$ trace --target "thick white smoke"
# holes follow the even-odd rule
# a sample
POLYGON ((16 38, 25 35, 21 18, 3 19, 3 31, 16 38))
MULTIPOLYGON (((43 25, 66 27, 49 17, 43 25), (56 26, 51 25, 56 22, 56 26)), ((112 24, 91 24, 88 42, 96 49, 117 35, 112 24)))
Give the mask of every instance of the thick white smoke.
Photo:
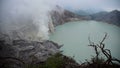
POLYGON ((0 28, 2 33, 4 33, 9 34, 13 39, 14 37, 14 39, 19 37, 20 38, 28 39, 37 40, 45 40, 49 38, 48 35, 49 34, 48 31, 49 30, 48 25, 49 20, 51 20, 49 16, 49 12, 55 7, 56 0, 1 0, 0 3, 0 28))

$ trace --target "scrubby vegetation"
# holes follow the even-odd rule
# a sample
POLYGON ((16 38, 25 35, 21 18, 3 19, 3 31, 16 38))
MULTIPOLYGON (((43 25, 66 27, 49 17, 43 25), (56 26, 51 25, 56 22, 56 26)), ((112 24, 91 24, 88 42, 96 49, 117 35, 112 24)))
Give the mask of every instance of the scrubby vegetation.
POLYGON ((58 53, 48 58, 47 61, 36 64, 31 64, 25 65, 25 68, 78 68, 79 64, 77 63, 76 62, 76 61, 69 57, 65 56, 60 53, 58 53))

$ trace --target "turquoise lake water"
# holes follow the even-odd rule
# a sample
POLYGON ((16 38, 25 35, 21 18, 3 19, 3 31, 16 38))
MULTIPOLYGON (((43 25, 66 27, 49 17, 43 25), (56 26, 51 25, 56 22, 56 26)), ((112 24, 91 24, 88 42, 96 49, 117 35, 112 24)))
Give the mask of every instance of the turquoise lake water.
POLYGON ((84 62, 86 58, 87 59, 89 60, 92 56, 95 56, 95 53, 93 48, 89 46, 88 47, 89 43, 88 37, 90 36, 91 40, 92 41, 96 43, 99 43, 103 38, 106 32, 107 34, 108 32, 108 35, 105 41, 104 40, 105 44, 105 48, 110 49, 113 56, 114 57, 118 58, 119 60, 120 58, 120 27, 118 27, 114 25, 101 22, 93 21, 73 21, 75 22, 70 22, 63 25, 58 26, 55 28, 55 32, 51 34, 50 35, 50 40, 51 40, 58 43, 58 44, 63 45, 61 44, 65 45, 60 49, 63 50, 63 54, 67 55, 68 56, 72 56, 70 57, 76 56, 73 58, 79 62, 81 61, 84 62))

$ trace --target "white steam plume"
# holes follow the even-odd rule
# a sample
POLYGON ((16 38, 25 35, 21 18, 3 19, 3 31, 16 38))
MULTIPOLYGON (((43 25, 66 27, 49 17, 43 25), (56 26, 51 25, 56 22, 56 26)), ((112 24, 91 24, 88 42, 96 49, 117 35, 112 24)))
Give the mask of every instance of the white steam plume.
POLYGON ((57 0, 1 0, 0 3, 0 30, 2 33, 9 34, 13 39, 14 37, 14 39, 18 37, 26 39, 39 40, 37 39, 41 40, 45 40, 49 38, 48 35, 49 34, 48 31, 49 30, 48 25, 49 20, 50 20, 48 16, 49 16, 49 12, 53 9, 56 4, 55 5, 56 1, 57 0))

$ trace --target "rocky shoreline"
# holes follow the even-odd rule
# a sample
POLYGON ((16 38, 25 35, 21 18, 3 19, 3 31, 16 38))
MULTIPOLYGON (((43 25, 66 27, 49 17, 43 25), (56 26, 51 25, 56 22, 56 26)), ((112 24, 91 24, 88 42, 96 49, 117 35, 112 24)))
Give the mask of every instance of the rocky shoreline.
POLYGON ((56 6, 56 8, 52 11, 50 12, 52 13, 50 13, 53 24, 55 26, 61 25, 67 22, 72 21, 77 21, 86 20, 90 20, 91 19, 90 16, 84 16, 76 14, 68 10, 62 8, 58 6, 56 6))
POLYGON ((20 67, 19 67, 20 63, 21 62, 25 63, 32 64, 40 63, 46 61, 49 56, 50 58, 50 56, 60 52, 59 48, 61 48, 61 46, 56 43, 52 42, 53 41, 46 40, 42 42, 34 41, 29 41, 21 39, 19 40, 14 40, 10 41, 13 43, 6 43, 6 40, 2 39, 0 39, 0 67, 3 68, 1 67, 5 64, 6 66, 6 63, 11 62, 10 64, 12 64, 10 65, 18 63, 17 64, 19 66, 14 65, 12 66, 14 66, 13 68, 22 68, 20 67))
MULTIPOLYGON (((63 55, 59 49, 60 49, 62 45, 58 45, 58 44, 48 40, 42 42, 34 41, 22 40, 24 39, 16 40, 12 40, 12 43, 6 43, 6 40, 0 38, 0 68, 119 68, 120 66, 119 64, 113 63, 111 64, 106 62, 110 62, 109 61, 104 59, 105 58, 98 58, 98 56, 93 57, 90 61, 82 62, 84 63, 79 64, 73 59, 75 57, 71 57, 73 58, 67 56, 63 55)), ((91 45, 91 44, 88 46, 92 46, 95 48, 96 45, 91 45)), ((116 60, 119 62, 120 62, 119 60, 115 59, 116 60)), ((108 60, 113 60, 114 59, 110 59, 108 60)), ((98 51, 95 49, 96 52, 98 51)), ((103 49, 104 51, 104 48, 103 49)), ((96 54, 97 56, 97 53, 96 54)), ((110 61, 111 62, 113 61, 110 61)))
POLYGON ((51 14, 52 21, 54 26, 62 25, 63 24, 67 22, 74 21, 78 21, 89 20, 93 20, 107 23, 115 25, 120 26, 120 22, 119 24, 120 20, 120 11, 116 10, 114 10, 110 12, 101 12, 90 15, 84 15, 86 16, 82 15, 79 15, 75 13, 68 10, 62 8, 58 6, 56 6, 55 10, 51 11, 50 16, 51 14))

